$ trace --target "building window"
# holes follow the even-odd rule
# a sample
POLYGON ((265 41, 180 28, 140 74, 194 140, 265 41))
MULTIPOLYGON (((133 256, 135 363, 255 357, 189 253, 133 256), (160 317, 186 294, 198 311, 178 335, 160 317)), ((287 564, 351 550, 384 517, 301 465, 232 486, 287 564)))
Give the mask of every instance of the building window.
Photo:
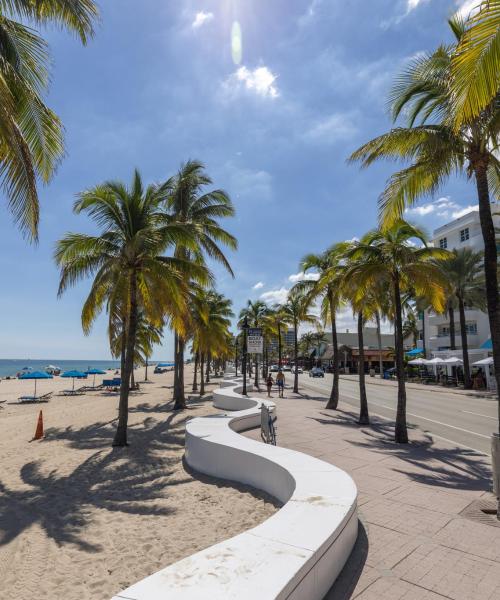
POLYGON ((477 333, 477 323, 467 323, 466 326, 466 330, 467 334, 476 335, 477 333))
POLYGON ((439 247, 442 249, 446 249, 447 247, 447 239, 446 237, 439 239, 439 247))
POLYGON ((464 228, 466 229, 460 230, 460 241, 463 242, 469 240, 469 228, 464 228))

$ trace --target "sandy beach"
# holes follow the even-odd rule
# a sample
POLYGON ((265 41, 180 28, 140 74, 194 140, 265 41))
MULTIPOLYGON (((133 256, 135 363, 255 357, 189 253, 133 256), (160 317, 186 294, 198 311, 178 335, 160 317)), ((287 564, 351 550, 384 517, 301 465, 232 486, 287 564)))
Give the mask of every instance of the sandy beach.
MULTIPOLYGON (((0 383, 0 414, 0 594, 2 600, 26 600, 41 599, 60 600, 107 599, 128 585, 177 560, 242 531, 268 518, 278 507, 272 498, 243 486, 230 484, 190 473, 182 462, 186 419, 216 412, 209 401, 192 400, 188 410, 178 414, 172 412, 172 374, 154 375, 150 372, 151 383, 141 385, 141 390, 131 395, 129 449, 112 449, 110 445, 114 433, 118 396, 98 391, 75 397, 57 396, 58 392, 71 386, 71 381, 58 378, 38 382, 37 393, 56 392, 49 403, 33 405, 8 404, 22 394, 33 394, 34 381, 4 380, 0 383), (40 409, 44 416, 45 440, 30 443, 40 409)), ((136 373, 136 380, 141 381, 145 374, 143 368, 136 373)), ((186 381, 191 381, 192 371, 188 367, 186 381)))

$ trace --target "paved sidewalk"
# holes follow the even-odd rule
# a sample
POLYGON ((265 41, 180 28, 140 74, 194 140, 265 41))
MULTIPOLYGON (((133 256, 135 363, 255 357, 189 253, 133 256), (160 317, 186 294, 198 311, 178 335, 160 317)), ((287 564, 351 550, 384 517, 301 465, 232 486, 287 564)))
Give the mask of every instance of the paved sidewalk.
MULTIPOLYGON (((500 600, 500 528, 466 519, 460 514, 470 503, 479 498, 490 499, 490 465, 486 456, 435 440, 417 429, 410 432, 412 442, 408 445, 395 445, 392 441, 393 423, 374 416, 370 427, 358 427, 355 413, 341 399, 338 412, 324 409, 326 399, 303 386, 303 396, 296 396, 288 388, 282 400, 273 391, 273 399, 278 406, 277 436, 279 445, 298 450, 335 464, 350 474, 358 485, 360 526, 356 546, 340 577, 327 595, 325 600, 443 600, 500 600)), ((259 438, 260 431, 247 432, 248 437, 259 438)))

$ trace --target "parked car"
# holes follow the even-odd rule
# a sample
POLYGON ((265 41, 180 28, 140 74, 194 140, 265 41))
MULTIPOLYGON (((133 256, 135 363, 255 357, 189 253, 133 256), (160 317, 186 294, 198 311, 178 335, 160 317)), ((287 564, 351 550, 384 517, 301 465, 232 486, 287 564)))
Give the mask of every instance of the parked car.
POLYGON ((278 372, 278 369, 279 371, 278 365, 271 365, 270 370, 272 372, 278 372))
POLYGON ((309 372, 309 377, 324 377, 324 372, 322 368, 318 367, 313 367, 309 372))
POLYGON ((290 365, 282 365, 282 371, 285 372, 285 371, 290 372, 291 370, 291 369, 290 365))
POLYGON ((298 366, 296 367, 292 367, 291 370, 294 374, 296 372, 302 375, 303 371, 302 367, 298 366))

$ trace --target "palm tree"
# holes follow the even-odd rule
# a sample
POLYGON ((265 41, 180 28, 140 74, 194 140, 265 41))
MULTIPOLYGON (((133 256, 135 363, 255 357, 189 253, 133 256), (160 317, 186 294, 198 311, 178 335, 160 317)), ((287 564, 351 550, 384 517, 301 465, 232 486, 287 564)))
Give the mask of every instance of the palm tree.
POLYGON ((305 273, 313 270, 318 276, 318 280, 304 280, 296 286, 308 291, 310 301, 321 300, 321 314, 324 322, 330 322, 332 335, 333 359, 333 382, 329 400, 325 408, 336 409, 339 401, 339 355, 336 322, 336 314, 342 303, 342 296, 340 292, 342 288, 342 279, 345 269, 343 265, 343 258, 349 243, 337 243, 321 254, 308 254, 301 260, 301 268, 305 273))
POLYGON ((190 230, 169 222, 165 217, 162 206, 171 190, 165 185, 151 185, 144 189, 140 175, 136 170, 130 188, 119 182, 109 181, 79 194, 74 206, 75 213, 87 213, 101 228, 100 235, 69 233, 57 243, 55 254, 56 263, 61 269, 59 295, 82 279, 94 275, 92 287, 82 311, 83 332, 88 333, 98 314, 105 308, 123 321, 124 337, 118 423, 113 445, 120 446, 127 445, 127 432, 129 385, 134 362, 138 317, 140 309, 157 320, 159 312, 169 316, 185 312, 186 278, 209 282, 210 275, 206 268, 175 257, 161 256, 167 249, 180 242, 189 247, 196 246, 190 230))
POLYGON ((287 314, 283 311, 283 305, 275 304, 269 311, 267 317, 270 323, 273 330, 276 331, 276 335, 278 344, 278 366, 281 370, 282 364, 282 344, 283 340, 282 336, 283 332, 283 328, 289 324, 289 318, 287 314))
MULTIPOLYGON (((463 49, 462 42, 467 46, 473 44, 464 24, 457 20, 451 20, 450 25, 457 40, 457 44, 439 47, 434 53, 418 56, 397 79, 390 99, 394 122, 403 114, 407 119, 407 127, 398 127, 365 144, 351 155, 350 160, 359 161, 366 167, 377 160, 389 158, 409 161, 410 165, 392 175, 380 199, 381 221, 385 228, 401 218, 405 208, 414 204, 420 196, 437 192, 452 174, 465 174, 475 181, 479 206, 479 214, 484 245, 484 264, 487 305, 493 349, 494 367, 500 404, 500 302, 497 251, 490 198, 490 194, 496 197, 500 192, 500 160, 497 153, 499 145, 500 101, 491 102, 474 118, 459 121, 459 127, 451 123, 457 113, 455 103, 457 91, 463 83, 455 79, 457 59, 463 49)), ((491 71, 486 68, 483 72, 497 95, 498 89, 498 70, 491 71)), ((498 3, 494 1, 489 24, 498 27, 498 3)), ((492 55, 485 54, 483 65, 492 64, 492 55)), ((472 22, 480 27, 484 26, 488 18, 484 11, 484 21, 472 22)), ((499 55, 496 46, 491 46, 492 53, 499 55)), ((494 30, 492 39, 498 40, 498 32, 494 30)), ((477 48, 481 47, 480 38, 476 37, 477 48)), ((475 55, 478 60, 481 68, 481 56, 475 55)), ((469 88, 469 98, 475 85, 469 88)))
POLYGON ((383 285, 390 289, 393 297, 395 328, 396 368, 398 384, 398 399, 395 434, 395 441, 399 443, 408 443, 406 417, 406 393, 404 377, 404 359, 402 309, 402 293, 412 289, 419 295, 425 296, 438 311, 444 308, 446 280, 435 261, 448 257, 447 251, 426 246, 427 241, 423 232, 405 221, 399 220, 389 228, 371 231, 362 238, 349 253, 349 257, 352 262, 346 274, 346 279, 355 291, 354 300, 362 300, 371 288, 383 285), (416 247, 408 243, 413 239, 418 239, 424 247, 416 247))
MULTIPOLYGON (((184 260, 194 260, 203 265, 206 257, 221 263, 229 273, 233 275, 231 267, 219 244, 222 244, 231 249, 236 249, 237 241, 233 236, 220 226, 218 219, 234 216, 234 208, 228 195, 222 190, 217 189, 205 191, 206 187, 212 185, 212 180, 206 173, 204 164, 198 161, 191 160, 181 165, 177 175, 168 181, 172 188, 172 192, 167 201, 168 212, 174 221, 184 226, 189 225, 192 229, 197 242, 195 247, 190 249, 180 242, 176 246, 174 256, 184 260)), ((185 339, 183 335, 179 334, 179 327, 174 328, 175 362, 174 377, 174 396, 175 404, 174 408, 179 409, 185 408, 186 404, 184 392, 184 359, 185 339)), ((189 329, 189 325, 185 323, 180 325, 180 329, 189 329)))
POLYGON ((464 32, 460 39, 452 58, 453 92, 454 101, 453 108, 454 126, 458 130, 465 124, 478 117, 498 96, 498 91, 500 87, 500 0, 490 0, 484 1, 478 0, 476 6, 478 11, 467 20, 464 32))
POLYGON ((230 352, 231 337, 229 329, 233 315, 231 308, 231 302, 222 295, 213 290, 199 290, 198 309, 195 314, 196 322, 193 338, 193 351, 199 355, 200 369, 200 396, 204 395, 206 381, 204 375, 205 362, 209 356, 216 357, 230 352))
POLYGON ((286 302, 283 306, 283 312, 287 321, 292 324, 294 331, 294 346, 293 344, 295 370, 294 375, 294 383, 293 392, 298 394, 298 328, 301 323, 307 323, 311 324, 317 322, 316 317, 308 312, 310 300, 307 294, 299 289, 292 289, 289 294, 286 302))
POLYGON ((480 278, 482 253, 469 248, 463 248, 459 250, 453 250, 449 259, 440 263, 440 267, 444 273, 449 285, 453 300, 458 304, 460 323, 461 342, 464 366, 464 388, 469 390, 472 386, 470 374, 465 306, 485 309, 485 290, 480 278))
MULTIPOLYGON (((238 326, 241 327, 244 319, 246 317, 250 327, 257 328, 261 328, 264 324, 264 322, 269 316, 270 311, 265 302, 259 300, 255 301, 248 300, 247 306, 240 311, 238 326)), ((254 367, 255 371, 254 376, 254 384, 257 390, 259 387, 259 358, 258 354, 254 354, 254 367)))
POLYGON ((57 115, 45 105, 42 96, 46 93, 49 82, 49 65, 50 61, 47 44, 32 27, 54 23, 78 34, 84 45, 93 33, 93 26, 98 14, 96 4, 90 0, 74 0, 70 1, 52 0, 36 1, 30 0, 0 0, 0 185, 8 199, 9 209, 22 232, 28 239, 36 241, 38 236, 39 202, 37 189, 39 181, 46 183, 50 180, 63 155, 63 127, 57 115), (22 24, 19 20, 26 20, 30 26, 22 24))

